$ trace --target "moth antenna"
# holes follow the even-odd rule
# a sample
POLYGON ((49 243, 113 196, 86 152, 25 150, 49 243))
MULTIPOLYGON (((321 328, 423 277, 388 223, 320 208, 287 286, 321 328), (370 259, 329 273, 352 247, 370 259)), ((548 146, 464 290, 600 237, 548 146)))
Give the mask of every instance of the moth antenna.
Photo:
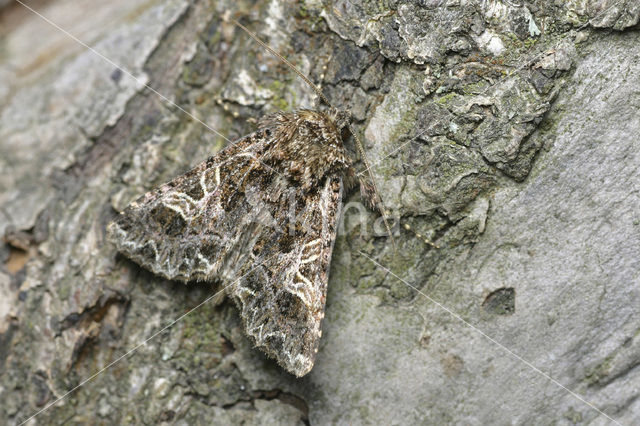
POLYGON ((382 219, 393 246, 394 250, 397 248, 392 232, 387 219, 387 212, 384 208, 384 205, 378 189, 377 184, 373 175, 362 144, 354 129, 352 127, 350 123, 347 123, 347 127, 355 139, 357 148, 366 169, 368 173, 373 186, 374 192, 376 198, 375 202, 379 207, 382 219))
MULTIPOLYGON (((284 63, 300 77, 307 85, 311 87, 320 99, 326 103, 329 107, 333 108, 333 106, 323 93, 321 89, 317 86, 295 66, 283 56, 263 41, 254 33, 235 19, 230 17, 230 21, 244 31, 256 42, 284 63)), ((354 138, 358 151, 371 180, 376 198, 376 205, 377 203, 386 229, 395 251, 397 247, 387 219, 387 213, 383 205, 379 191, 361 142, 351 124, 347 122, 347 127, 354 138)))
MULTIPOLYGON (((325 63, 322 68, 322 71, 319 79, 320 81, 318 85, 317 86, 320 91, 322 91, 322 89, 327 68, 327 64, 325 63)), ((315 96, 314 101, 314 109, 319 109, 319 104, 320 98, 317 96, 315 96)), ((331 61, 331 55, 327 61, 327 63, 331 61)))
POLYGON ((405 223, 403 226, 404 229, 413 233, 417 237, 425 243, 436 249, 440 249, 440 246, 435 243, 426 237, 426 236, 419 233, 414 230, 409 224, 405 223))
POLYGON ((233 23, 247 33, 250 37, 273 55, 279 59, 295 72, 300 78, 312 88, 315 92, 327 105, 331 106, 330 102, 324 95, 322 91, 308 78, 287 59, 264 42, 254 33, 246 27, 233 18, 229 18, 233 23))

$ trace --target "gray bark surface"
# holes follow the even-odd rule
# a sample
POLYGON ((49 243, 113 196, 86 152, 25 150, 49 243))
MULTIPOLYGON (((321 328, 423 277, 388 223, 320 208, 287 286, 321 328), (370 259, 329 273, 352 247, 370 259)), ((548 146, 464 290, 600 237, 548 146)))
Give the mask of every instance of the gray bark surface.
MULTIPOLYGON (((19 424, 44 408, 32 423, 303 424, 590 424, 635 423, 640 416, 640 118, 640 8, 634 0, 506 1, 465 0, 373 3, 356 0, 248 3, 174 0, 92 2, 59 0, 28 4, 94 50, 90 50, 18 3, 0 3, 0 237, 0 424, 19 424), (105 240, 105 225, 132 200, 220 150, 232 140, 255 129, 255 119, 269 112, 314 106, 313 92, 296 75, 231 24, 222 21, 229 10, 322 87, 334 105, 351 111, 388 210, 400 220, 394 250, 384 232, 373 235, 376 213, 347 208, 333 255, 322 341, 314 370, 302 379, 295 379, 250 345, 232 302, 206 299, 220 288, 205 282, 186 286, 158 278, 118 255, 105 240), (427 245, 416 233, 438 242, 439 250, 427 245)), ((359 202, 356 190, 346 201, 359 202)))

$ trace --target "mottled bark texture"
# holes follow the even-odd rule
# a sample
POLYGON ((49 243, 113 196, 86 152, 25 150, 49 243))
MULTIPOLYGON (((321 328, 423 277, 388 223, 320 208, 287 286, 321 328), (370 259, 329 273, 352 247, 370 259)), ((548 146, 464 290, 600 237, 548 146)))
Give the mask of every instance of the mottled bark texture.
MULTIPOLYGON (((114 62, 105 61, 17 3, 0 3, 0 234, 4 236, 0 254, 0 423, 18 424, 206 299, 216 288, 208 283, 188 285, 162 280, 121 257, 105 239, 105 224, 132 199, 217 152, 229 142, 147 89, 145 83, 232 141, 255 128, 254 120, 269 112, 313 106, 313 92, 292 72, 232 25, 221 22, 226 10, 233 13, 322 87, 335 106, 351 110, 354 128, 361 134, 386 206, 414 231, 401 230, 395 251, 384 236, 361 235, 358 216, 350 209, 334 250, 322 341, 314 369, 302 379, 295 379, 253 347, 242 332, 236 309, 229 300, 206 303, 34 419, 37 423, 116 423, 375 424, 606 424, 610 420, 497 345, 502 344, 618 421, 629 423, 640 418, 640 287, 640 149, 640 91, 640 8, 635 0, 447 0, 368 2, 353 0, 291 2, 280 0, 258 2, 50 0, 28 4, 114 62), (424 293, 419 294, 364 256, 369 256, 424 293), (416 232, 438 241, 438 251, 416 237, 416 232), (425 298, 425 294, 458 314, 458 319, 425 298), (469 324, 496 340, 490 342, 469 324)), ((367 227, 378 217, 366 209, 367 227)))

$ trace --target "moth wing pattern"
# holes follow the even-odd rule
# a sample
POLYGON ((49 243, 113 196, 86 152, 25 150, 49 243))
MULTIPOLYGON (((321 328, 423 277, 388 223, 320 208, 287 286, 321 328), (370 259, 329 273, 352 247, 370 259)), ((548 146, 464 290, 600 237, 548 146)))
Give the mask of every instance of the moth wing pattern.
POLYGON ((168 279, 183 281, 209 281, 230 276, 247 260, 251 247, 259 235, 263 224, 270 222, 269 206, 261 200, 275 177, 272 169, 260 162, 258 156, 270 142, 263 129, 241 139, 216 155, 201 163, 182 175, 145 194, 128 206, 108 227, 108 237, 124 255, 156 274, 168 279))
POLYGON ((276 113, 261 121, 262 127, 184 174, 144 195, 129 205, 108 227, 108 237, 123 254, 142 266, 167 279, 186 281, 222 281, 239 308, 246 333, 255 344, 291 373, 301 377, 312 369, 318 348, 325 305, 330 261, 340 214, 344 179, 353 175, 350 161, 343 148, 339 131, 326 114, 306 110, 290 113, 276 113))
MULTIPOLYGON (((275 256, 265 260, 256 268, 248 272, 233 288, 231 293, 241 311, 246 333, 254 343, 287 370, 300 378, 313 368, 322 331, 321 326, 324 315, 330 262, 341 209, 343 185, 342 179, 336 176, 327 178, 322 190, 309 197, 296 224, 295 243, 275 256)), ((271 253, 271 249, 264 252, 271 253)))

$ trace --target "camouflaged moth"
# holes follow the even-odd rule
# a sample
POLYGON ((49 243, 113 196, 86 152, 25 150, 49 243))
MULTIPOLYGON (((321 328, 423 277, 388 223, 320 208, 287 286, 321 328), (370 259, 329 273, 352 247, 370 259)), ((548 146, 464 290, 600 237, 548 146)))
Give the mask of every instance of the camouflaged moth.
MULTIPOLYGON (((269 115, 260 120, 257 131, 244 137, 177 178, 149 192, 130 204, 108 227, 108 237, 123 254, 142 266, 167 279, 185 281, 234 281, 226 290, 239 308, 246 333, 256 345, 288 371, 300 377, 312 370, 318 348, 326 298, 329 268, 345 188, 357 181, 352 162, 343 145, 341 131, 348 123, 347 114, 330 107, 327 113, 307 110, 269 115)), ((234 21, 237 26, 290 66, 328 103, 322 92, 293 66, 242 25, 234 21)), ((374 208, 382 205, 372 180, 372 186, 361 183, 362 193, 374 208)))

